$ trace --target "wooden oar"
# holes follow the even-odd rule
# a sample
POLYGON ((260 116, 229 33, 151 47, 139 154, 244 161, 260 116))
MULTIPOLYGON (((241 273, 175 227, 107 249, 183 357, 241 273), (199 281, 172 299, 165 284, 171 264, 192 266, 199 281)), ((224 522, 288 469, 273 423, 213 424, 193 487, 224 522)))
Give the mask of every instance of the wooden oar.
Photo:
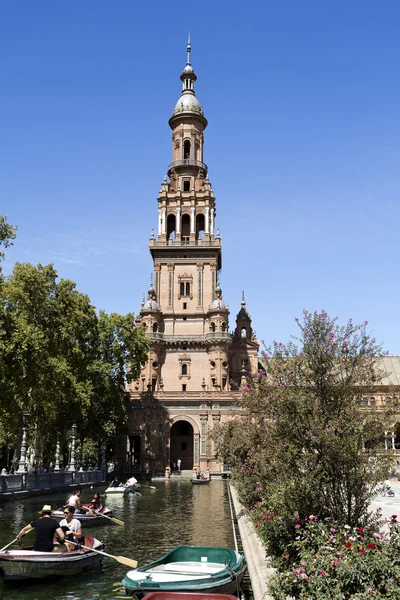
POLYGON ((154 486, 146 485, 144 484, 140 484, 141 487, 145 487, 156 490, 158 489, 154 486))
POLYGON ((0 552, 3 552, 4 551, 13 544, 19 540, 18 536, 17 538, 16 538, 11 542, 5 546, 1 549, 0 548, 0 552))
POLYGON ((93 509, 93 512, 98 515, 100 516, 108 519, 119 525, 124 526, 125 524, 123 521, 113 517, 110 517, 100 512, 93 509))
MULTIPOLYGON (((121 556, 117 556, 92 548, 79 544, 81 548, 83 548, 86 550, 96 552, 100 554, 113 559, 126 566, 136 569, 138 565, 138 562, 129 558, 121 556)), ((68 540, 68 543, 71 543, 75 545, 79 545, 77 543, 72 541, 68 540)))

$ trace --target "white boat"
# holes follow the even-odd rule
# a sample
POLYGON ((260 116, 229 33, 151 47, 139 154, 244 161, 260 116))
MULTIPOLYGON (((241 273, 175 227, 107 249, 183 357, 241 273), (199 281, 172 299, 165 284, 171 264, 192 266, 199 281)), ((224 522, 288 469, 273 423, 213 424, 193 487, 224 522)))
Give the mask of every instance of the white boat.
POLYGON ((105 490, 105 494, 108 495, 123 495, 132 492, 134 492, 141 487, 138 483, 133 485, 124 485, 116 487, 110 487, 105 490))

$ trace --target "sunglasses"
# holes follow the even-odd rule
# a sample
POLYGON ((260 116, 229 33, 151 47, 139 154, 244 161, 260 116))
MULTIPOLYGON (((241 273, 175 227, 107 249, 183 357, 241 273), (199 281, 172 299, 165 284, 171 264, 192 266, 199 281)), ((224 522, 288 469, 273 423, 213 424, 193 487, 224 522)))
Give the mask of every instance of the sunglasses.
POLYGON ((64 512, 64 515, 69 515, 70 514, 68 510, 67 512, 64 512))

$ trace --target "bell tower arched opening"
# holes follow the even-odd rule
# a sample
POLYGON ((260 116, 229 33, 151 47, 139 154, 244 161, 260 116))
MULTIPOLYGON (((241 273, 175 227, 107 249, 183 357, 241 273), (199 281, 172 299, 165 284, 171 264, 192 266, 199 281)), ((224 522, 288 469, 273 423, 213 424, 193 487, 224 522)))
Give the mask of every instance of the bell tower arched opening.
POLYGON ((185 140, 184 143, 184 159, 186 160, 188 160, 192 157, 190 156, 191 150, 191 144, 190 140, 185 140))
POLYGON ((204 239, 205 222, 204 215, 199 213, 196 217, 196 240, 203 239, 204 239))
POLYGON ((185 242, 190 240, 190 216, 187 214, 183 214, 182 219, 182 238, 185 242))
POLYGON ((167 240, 171 239, 175 239, 176 229, 176 219, 175 215, 171 214, 169 214, 167 218, 167 240))
POLYGON ((194 459, 193 451, 194 443, 194 433, 193 426, 188 421, 180 420, 173 424, 170 431, 170 451, 171 463, 176 463, 180 458, 181 462, 181 470, 189 470, 193 469, 194 459))

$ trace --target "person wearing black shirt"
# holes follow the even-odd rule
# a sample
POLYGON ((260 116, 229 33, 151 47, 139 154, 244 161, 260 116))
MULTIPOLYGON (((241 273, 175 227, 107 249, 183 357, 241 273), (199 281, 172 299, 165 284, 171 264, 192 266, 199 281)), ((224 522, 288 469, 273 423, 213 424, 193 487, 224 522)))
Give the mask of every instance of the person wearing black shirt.
POLYGON ((52 509, 50 505, 44 505, 41 512, 42 516, 41 518, 33 521, 22 529, 18 534, 17 539, 21 539, 20 538, 34 529, 35 531, 35 539, 33 549, 34 551, 49 552, 53 551, 53 540, 55 533, 62 544, 65 539, 64 531, 60 528, 57 520, 51 518, 52 509))

